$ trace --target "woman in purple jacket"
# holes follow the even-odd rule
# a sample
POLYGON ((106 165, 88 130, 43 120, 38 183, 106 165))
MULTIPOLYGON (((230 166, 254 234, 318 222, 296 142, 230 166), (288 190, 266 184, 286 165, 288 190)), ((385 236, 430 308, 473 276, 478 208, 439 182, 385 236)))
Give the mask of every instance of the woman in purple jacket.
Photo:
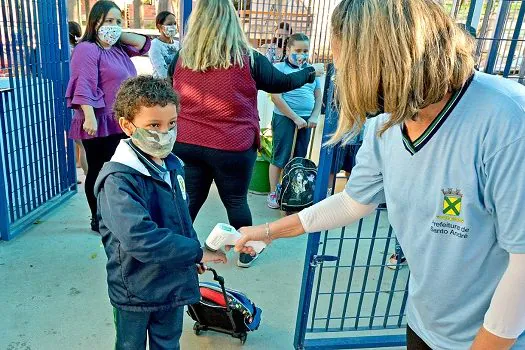
POLYGON ((87 198, 91 213, 91 230, 98 232, 97 204, 94 189, 95 181, 104 163, 110 160, 120 140, 124 135, 118 123, 114 118, 113 106, 117 92, 122 82, 129 78, 138 75, 130 57, 141 55, 147 52, 150 46, 150 41, 147 37, 130 33, 122 33, 122 21, 121 10, 113 1, 98 1, 93 7, 89 15, 86 31, 79 44, 75 47, 71 60, 71 76, 66 93, 68 107, 75 110, 69 135, 73 140, 82 140, 86 153, 89 171, 86 177, 85 188, 87 198))

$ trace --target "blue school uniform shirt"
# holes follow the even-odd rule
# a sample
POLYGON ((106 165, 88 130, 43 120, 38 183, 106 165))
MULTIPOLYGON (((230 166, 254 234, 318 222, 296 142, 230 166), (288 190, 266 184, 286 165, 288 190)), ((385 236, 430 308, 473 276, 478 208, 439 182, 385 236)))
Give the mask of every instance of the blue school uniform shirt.
MULTIPOLYGON (((385 114, 372 119, 367 125, 367 130, 346 190, 352 198, 363 204, 387 202, 389 219, 404 252, 411 271, 407 315, 409 325, 432 349, 468 349, 481 326, 495 290, 508 264, 509 253, 525 253, 525 161, 525 87, 509 80, 476 72, 472 79, 459 91, 455 93, 440 115, 420 138, 412 142, 405 136, 400 126, 391 127, 381 137, 377 136, 378 131, 389 116, 385 114)), ((525 339, 522 335, 513 349, 525 349, 525 339)))
MULTIPOLYGON (((282 94, 282 98, 297 115, 306 118, 310 117, 315 105, 314 91, 321 88, 321 82, 318 76, 314 82, 306 84, 299 88, 282 94)), ((289 74, 302 70, 304 68, 297 68, 292 66, 287 62, 280 62, 273 65, 282 73, 289 74)), ((274 112, 281 115, 285 115, 275 106, 274 112)))

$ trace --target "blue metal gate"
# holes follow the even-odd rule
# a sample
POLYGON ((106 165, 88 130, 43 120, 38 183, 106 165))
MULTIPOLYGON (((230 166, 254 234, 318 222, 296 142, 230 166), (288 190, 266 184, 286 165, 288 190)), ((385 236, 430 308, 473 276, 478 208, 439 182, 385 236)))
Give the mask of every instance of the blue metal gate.
MULTIPOLYGON (((371 217, 361 220, 355 225, 321 233, 309 235, 297 321, 294 346, 298 349, 361 348, 402 346, 405 342, 404 329, 406 325, 404 314, 406 303, 409 271, 400 265, 387 267, 389 257, 395 250, 395 237, 386 217, 386 209, 378 209, 371 217)), ((321 151, 315 197, 315 202, 326 198, 328 188, 334 189, 340 160, 343 155, 339 147, 323 147, 321 151)), ((323 134, 323 143, 329 139, 329 135, 336 130, 338 116, 335 110, 327 108, 323 134)), ((330 82, 327 86, 327 106, 332 104, 334 84, 330 82)))
MULTIPOLYGON (((305 260, 294 342, 295 349, 348 349, 404 346, 406 321, 404 316, 407 299, 407 291, 410 272, 399 265, 388 268, 390 256, 396 251, 395 235, 387 220, 386 209, 378 209, 374 214, 354 225, 340 229, 309 235, 305 260)), ((476 58, 478 69, 525 83, 525 33, 523 27, 525 12, 525 0, 448 0, 445 5, 455 17, 477 36, 476 58)), ((328 188, 334 188, 337 169, 333 170, 333 165, 339 163, 338 158, 343 156, 339 147, 321 147, 315 201, 321 201, 326 197, 328 188)), ((323 134, 323 144, 335 130, 337 123, 337 113, 327 108, 323 134)), ((330 107, 334 88, 331 82, 324 88, 328 98, 326 105, 330 107)))
POLYGON ((70 121, 70 113, 66 106, 64 95, 69 76, 69 54, 67 21, 65 0, 0 0, 1 9, 0 18, 0 116, 0 227, 1 239, 8 240, 32 224, 36 219, 74 194, 76 190, 76 177, 73 144, 66 136, 66 131, 70 121))

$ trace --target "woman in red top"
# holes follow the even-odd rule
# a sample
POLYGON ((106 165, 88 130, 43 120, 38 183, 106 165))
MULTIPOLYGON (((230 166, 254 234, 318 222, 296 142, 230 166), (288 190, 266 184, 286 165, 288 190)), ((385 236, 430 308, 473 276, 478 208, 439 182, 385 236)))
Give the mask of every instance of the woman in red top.
MULTIPOLYGON (((208 195, 211 184, 215 181, 222 201, 226 208, 230 224, 236 228, 252 225, 252 219, 247 200, 248 189, 259 143, 260 132, 257 105, 257 91, 262 90, 272 93, 281 93, 293 90, 307 83, 314 82, 315 76, 324 73, 324 66, 318 65, 286 76, 274 68, 267 58, 251 48, 243 32, 236 12, 230 0, 200 0, 190 18, 188 33, 179 56, 175 58, 167 75, 173 78, 173 87, 181 96, 181 108, 178 120, 178 138, 173 152, 185 162, 187 189, 190 199, 190 213, 194 221, 208 195)), ((249 267, 254 258, 248 255, 241 255, 238 262, 240 267, 249 267)))

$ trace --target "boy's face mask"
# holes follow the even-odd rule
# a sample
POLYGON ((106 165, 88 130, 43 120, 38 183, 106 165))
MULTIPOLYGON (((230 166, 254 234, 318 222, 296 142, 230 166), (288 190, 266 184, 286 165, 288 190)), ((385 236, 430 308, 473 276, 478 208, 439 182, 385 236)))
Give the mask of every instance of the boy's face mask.
POLYGON ((166 36, 172 39, 175 39, 177 34, 177 29, 176 25, 163 25, 164 32, 166 36))
POLYGON ((291 53, 289 57, 290 63, 291 63, 299 67, 301 67, 307 63, 309 56, 307 53, 297 54, 299 53, 291 53))
POLYGON ((165 133, 157 131, 149 130, 142 128, 135 127, 135 130, 131 136, 132 140, 137 147, 145 153, 153 157, 163 159, 167 157, 172 152, 177 136, 177 128, 174 127, 166 132, 165 133))
POLYGON ((101 41, 111 46, 115 45, 120 38, 122 34, 122 27, 121 27, 117 25, 102 25, 98 30, 98 36, 101 41))

